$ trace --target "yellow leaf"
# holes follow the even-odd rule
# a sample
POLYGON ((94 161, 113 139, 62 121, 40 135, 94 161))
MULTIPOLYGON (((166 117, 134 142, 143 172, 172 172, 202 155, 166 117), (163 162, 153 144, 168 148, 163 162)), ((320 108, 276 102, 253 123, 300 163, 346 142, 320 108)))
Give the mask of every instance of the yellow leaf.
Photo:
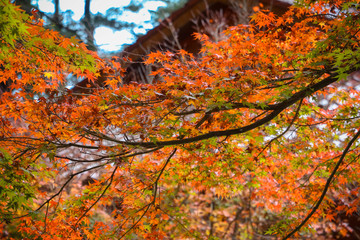
POLYGON ((54 78, 54 73, 49 72, 45 72, 44 75, 46 78, 54 78))

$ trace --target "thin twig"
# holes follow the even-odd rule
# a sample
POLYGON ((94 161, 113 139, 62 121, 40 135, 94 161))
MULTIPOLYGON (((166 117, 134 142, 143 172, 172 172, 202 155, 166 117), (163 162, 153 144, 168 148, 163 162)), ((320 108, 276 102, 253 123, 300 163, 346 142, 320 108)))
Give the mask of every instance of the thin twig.
POLYGON ((49 206, 49 201, 47 204, 45 216, 44 223, 44 229, 42 234, 45 234, 46 233, 47 223, 48 210, 49 206))
POLYGON ((191 235, 197 239, 201 239, 199 237, 190 232, 190 230, 182 223, 177 219, 166 212, 161 208, 159 207, 158 209, 162 211, 162 212, 168 216, 173 220, 176 222, 191 235))
POLYGON ((286 133, 290 130, 291 127, 294 123, 297 118, 298 118, 299 112, 300 111, 303 100, 304 99, 301 99, 297 109, 295 115, 291 121, 289 125, 284 132, 283 132, 279 135, 269 141, 266 145, 260 152, 257 156, 256 159, 258 159, 261 154, 270 146, 272 142, 280 138, 286 133))
MULTIPOLYGON (((95 206, 104 195, 109 187, 110 187, 113 181, 115 173, 118 168, 118 166, 116 166, 111 175, 109 179, 107 180, 110 180, 106 187, 99 197, 96 200, 79 218, 74 226, 76 227, 83 217, 85 217, 88 212, 95 206)), ((74 229, 75 231, 75 228, 74 229)))
MULTIPOLYGON (((95 169, 102 167, 108 164, 102 164, 100 165, 99 165, 92 167, 88 169, 83 170, 70 175, 69 179, 64 183, 58 192, 53 195, 42 204, 36 209, 35 208, 34 212, 38 211, 46 205, 50 203, 50 201, 54 199, 56 197, 61 194, 64 189, 70 182, 74 177, 82 173, 95 169)), ((17 217, 12 218, 15 219, 16 219, 24 217, 29 215, 31 213, 27 213, 27 214, 17 217)))
POLYGON ((141 220, 149 210, 151 206, 155 204, 156 199, 157 189, 158 182, 166 167, 170 161, 172 157, 173 157, 177 150, 177 148, 175 148, 172 152, 167 159, 158 176, 154 183, 154 196, 151 202, 146 205, 139 210, 140 211, 144 209, 145 209, 141 216, 139 218, 125 233, 121 235, 119 239, 121 239, 128 234, 131 230, 135 228, 136 226, 141 220))

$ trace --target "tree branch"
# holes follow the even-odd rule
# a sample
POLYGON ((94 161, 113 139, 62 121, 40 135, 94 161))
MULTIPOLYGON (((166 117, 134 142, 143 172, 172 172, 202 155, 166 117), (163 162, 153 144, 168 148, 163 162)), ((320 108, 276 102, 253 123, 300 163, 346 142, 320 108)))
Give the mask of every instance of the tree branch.
MULTIPOLYGON (((93 204, 81 215, 75 224, 74 227, 76 227, 83 217, 85 217, 88 212, 95 206, 104 195, 109 187, 110 187, 113 181, 115 173, 118 168, 118 166, 116 166, 111 175, 109 179, 107 180, 111 180, 109 182, 103 191, 93 204)), ((75 228, 74 229, 75 231, 75 228)))
POLYGON ((138 224, 148 211, 149 210, 151 206, 155 204, 157 192, 157 188, 158 182, 165 169, 167 165, 170 161, 172 157, 173 157, 177 150, 177 148, 175 148, 169 156, 166 161, 159 174, 156 179, 154 183, 154 196, 151 202, 146 205, 139 210, 140 211, 144 209, 145 209, 143 213, 137 221, 122 235, 121 236, 119 239, 121 239, 134 228, 135 228, 137 224, 138 224))
POLYGON ((239 128, 219 131, 215 131, 211 132, 201 135, 193 137, 185 138, 174 140, 154 142, 134 142, 122 141, 114 139, 107 137, 107 140, 113 141, 119 144, 144 147, 147 148, 161 147, 165 146, 178 145, 196 142, 214 137, 230 136, 232 135, 244 133, 254 129, 269 122, 282 112, 284 110, 298 101, 313 94, 315 92, 339 80, 332 75, 315 84, 309 86, 303 90, 296 93, 291 97, 284 101, 277 104, 271 105, 276 109, 263 118, 253 123, 243 127, 239 128))
POLYGON ((306 223, 309 220, 319 207, 324 198, 331 183, 338 169, 342 163, 345 157, 353 143, 355 142, 360 135, 360 128, 357 133, 355 135, 347 145, 340 158, 328 179, 323 190, 321 195, 319 199, 311 211, 307 216, 296 228, 283 238, 283 240, 284 240, 288 239, 303 227, 306 223))

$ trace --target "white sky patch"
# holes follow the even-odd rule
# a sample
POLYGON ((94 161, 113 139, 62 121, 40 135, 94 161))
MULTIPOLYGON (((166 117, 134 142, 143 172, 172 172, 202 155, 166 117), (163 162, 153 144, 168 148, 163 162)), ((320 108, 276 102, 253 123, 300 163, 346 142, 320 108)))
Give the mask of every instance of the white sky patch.
POLYGON ((95 13, 100 13, 105 14, 108 9, 111 8, 120 8, 126 6, 130 4, 131 0, 92 0, 91 2, 90 9, 92 13, 97 14, 95 13))
POLYGON ((152 29, 154 26, 152 24, 148 23, 145 23, 140 26, 142 27, 138 27, 134 28, 134 32, 137 34, 144 34, 146 33, 148 29, 152 29))
POLYGON ((123 44, 130 44, 134 42, 134 36, 129 32, 125 30, 118 31, 114 31, 110 28, 106 27, 99 27, 97 28, 96 28, 94 36, 96 40, 96 44, 103 50, 108 51, 117 51, 121 48, 123 44))
MULTIPOLYGON (((108 51, 119 51, 123 44, 131 44, 136 40, 132 34, 126 30, 114 31, 107 27, 97 27, 95 31, 94 37, 101 50, 108 51)), ((151 20, 151 15, 149 11, 155 11, 160 7, 166 6, 165 2, 157 1, 149 1, 144 3, 144 8, 139 10, 137 13, 128 11, 118 17, 119 21, 131 22, 139 25, 134 30, 135 33, 140 34, 145 34, 150 28, 151 30, 154 26, 147 22, 151 20)), ((100 13, 104 15, 109 8, 121 8, 130 4, 131 0, 91 0, 90 10, 94 14, 100 13)), ((73 12, 72 18, 74 21, 78 21, 83 17, 84 11, 84 0, 60 0, 60 9, 64 12, 68 10, 73 12)), ((49 13, 54 13, 55 9, 53 2, 50 0, 33 0, 33 4, 38 5, 41 11, 49 13)))
POLYGON ((52 12, 52 14, 55 10, 55 7, 53 3, 47 0, 39 0, 35 2, 36 5, 36 2, 39 6, 40 11, 45 12, 52 12))
POLYGON ((160 7, 164 7, 167 5, 163 2, 155 1, 150 1, 145 3, 144 4, 144 8, 149 10, 151 11, 155 11, 160 7))
POLYGON ((60 0, 60 7, 61 11, 65 11, 70 10, 74 13, 72 17, 74 21, 79 21, 83 15, 84 14, 84 10, 85 4, 84 0, 60 0))
POLYGON ((136 13, 137 12, 129 12, 131 11, 124 12, 124 14, 120 16, 119 15, 119 20, 130 22, 132 22, 136 24, 141 24, 145 21, 147 21, 151 20, 151 15, 149 11, 145 9, 141 9, 140 11, 136 13))

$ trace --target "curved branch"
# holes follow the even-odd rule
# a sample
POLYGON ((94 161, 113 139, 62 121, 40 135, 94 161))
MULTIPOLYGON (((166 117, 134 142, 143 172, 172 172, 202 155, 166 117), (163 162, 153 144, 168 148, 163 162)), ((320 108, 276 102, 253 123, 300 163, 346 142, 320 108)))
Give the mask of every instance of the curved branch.
MULTIPOLYGON (((262 107, 262 110, 271 110, 273 111, 261 119, 260 119, 251 124, 239 128, 217 131, 209 132, 205 134, 192 137, 186 138, 181 137, 177 139, 165 141, 147 142, 141 142, 125 140, 119 140, 102 133, 98 132, 91 131, 87 129, 83 129, 86 133, 118 144, 148 148, 153 148, 179 145, 196 142, 214 137, 218 137, 229 136, 244 133, 252 130, 269 122, 273 119, 283 111, 294 104, 298 101, 307 97, 333 83, 337 81, 336 74, 333 74, 328 77, 317 83, 313 84, 298 92, 294 94, 289 98, 279 103, 269 105, 262 107)), ((61 145, 60 147, 68 147, 72 146, 77 147, 84 147, 81 145, 75 145, 70 143, 61 145)), ((209 111, 209 113, 219 111, 216 109, 209 111)), ((84 146, 90 148, 97 148, 90 146, 84 146)))
MULTIPOLYGON (((284 101, 277 104, 272 105, 275 109, 269 114, 263 118, 253 123, 243 127, 239 128, 225 130, 219 131, 215 131, 193 137, 179 139, 166 141, 150 142, 136 142, 122 141, 111 138, 105 135, 101 136, 108 140, 113 141, 119 144, 135 146, 150 148, 167 146, 176 145, 186 144, 208 139, 214 137, 230 136, 233 135, 247 132, 256 128, 269 122, 282 112, 284 110, 298 101, 313 94, 315 92, 322 89, 338 80, 334 75, 330 75, 330 76, 317 83, 310 86, 296 93, 291 97, 284 101)), ((265 106, 264 110, 267 110, 265 106)))
MULTIPOLYGON (((89 171, 105 166, 107 164, 103 164, 99 165, 83 170, 70 175, 69 179, 64 183, 58 192, 53 195, 42 204, 36 209, 35 208, 34 212, 38 211, 46 205, 53 199, 61 193, 67 185, 68 184, 69 184, 74 177, 82 173, 89 171)), ((20 218, 28 215, 30 214, 28 214, 15 218, 20 218)))
POLYGON ((158 148, 154 148, 144 151, 132 153, 126 152, 114 155, 110 155, 102 156, 98 158, 90 160, 76 159, 64 156, 56 155, 54 157, 62 159, 65 159, 74 162, 82 162, 87 163, 92 162, 111 161, 112 161, 115 159, 123 159, 132 157, 149 153, 154 152, 161 149, 163 147, 156 147, 158 148))
POLYGON ((308 220, 309 220, 319 207, 323 200, 332 181, 338 169, 342 163, 345 157, 353 143, 355 142, 360 135, 360 128, 357 133, 355 135, 347 145, 340 158, 328 179, 323 190, 321 195, 319 199, 311 211, 307 216, 296 228, 283 238, 283 240, 289 239, 291 236, 301 229, 301 227, 305 225, 308 220))
POLYGON ((260 152, 256 157, 257 158, 270 146, 272 142, 280 138, 286 134, 290 129, 293 125, 296 119, 298 118, 299 112, 300 111, 303 100, 304 99, 301 99, 297 109, 295 113, 295 115, 291 121, 288 127, 279 135, 270 140, 260 152))
POLYGON ((177 150, 177 148, 175 148, 167 159, 164 165, 161 169, 161 170, 154 183, 153 193, 154 197, 153 201, 154 201, 155 204, 157 194, 158 184, 159 181, 166 167, 170 161, 172 157, 173 157, 177 150))
POLYGON ((93 204, 81 215, 77 221, 74 226, 76 227, 79 223, 86 215, 100 200, 104 195, 108 189, 111 185, 113 181, 115 173, 118 168, 118 166, 116 166, 111 175, 109 179, 107 180, 111 180, 109 182, 103 191, 93 204))
POLYGON ((177 148, 175 148, 171 153, 167 159, 159 174, 156 179, 154 183, 154 192, 153 194, 154 196, 151 202, 142 207, 138 212, 144 210, 144 211, 137 221, 133 224, 132 225, 125 233, 121 235, 119 239, 121 239, 129 233, 132 229, 136 227, 136 226, 141 220, 149 210, 151 206, 155 204, 157 191, 158 182, 166 167, 170 161, 172 157, 173 157, 177 150, 177 148))

